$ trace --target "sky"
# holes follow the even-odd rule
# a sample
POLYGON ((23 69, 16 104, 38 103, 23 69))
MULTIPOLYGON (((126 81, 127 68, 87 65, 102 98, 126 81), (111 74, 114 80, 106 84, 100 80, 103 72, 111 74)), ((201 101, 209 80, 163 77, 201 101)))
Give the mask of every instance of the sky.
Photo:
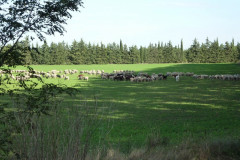
POLYGON ((72 40, 80 41, 81 37, 85 42, 95 43, 93 44, 102 43, 106 44, 114 42, 119 43, 120 39, 129 46, 135 45, 140 46, 147 46, 151 43, 156 43, 161 42, 166 43, 171 41, 173 45, 178 45, 183 38, 184 48, 189 48, 195 38, 201 43, 206 41, 207 36, 211 42, 212 41, 218 38, 220 43, 225 43, 226 41, 230 41, 234 38, 236 42, 240 42, 240 22, 239 18, 240 12, 240 0, 83 0, 84 4, 84 8, 80 8, 81 12, 72 13, 72 19, 68 20, 65 28, 67 32, 62 36, 58 35, 52 36, 47 36, 47 43, 64 41, 70 44, 74 41, 72 40))

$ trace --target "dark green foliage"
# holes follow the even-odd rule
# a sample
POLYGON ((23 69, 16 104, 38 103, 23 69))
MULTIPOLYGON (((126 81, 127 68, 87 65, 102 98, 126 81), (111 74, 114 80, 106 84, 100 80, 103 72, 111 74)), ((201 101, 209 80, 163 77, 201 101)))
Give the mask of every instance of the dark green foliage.
MULTIPOLYGON (((58 33, 63 34, 65 30, 63 26, 66 22, 66 20, 72 17, 71 14, 72 11, 79 11, 79 7, 83 6, 82 0, 67 0, 69 1, 63 0, 46 1, 38 0, 16 0, 6 1, 0 0, 0 31, 1 29, 0 36, 0 66, 8 63, 4 62, 8 59, 9 54, 14 51, 17 44, 21 38, 25 35, 30 32, 34 33, 41 41, 45 39, 45 35, 53 35, 57 32, 58 33), (14 44, 11 47, 6 49, 6 46, 10 43, 14 44)), ((27 59, 26 63, 29 63, 31 60, 27 59)), ((31 39, 35 39, 32 36, 31 39)), ((26 57, 30 58, 28 55, 26 57)))
MULTIPOLYGON (((170 40, 165 46, 161 43, 155 44, 151 44, 147 47, 142 47, 133 46, 129 47, 125 44, 124 46, 121 40, 120 45, 113 43, 106 46, 102 43, 97 45, 89 43, 85 43, 82 39, 79 42, 75 40, 69 45, 63 42, 59 43, 52 42, 49 46, 46 42, 41 46, 37 45, 30 47, 29 38, 26 39, 18 43, 16 48, 13 54, 17 57, 15 61, 16 64, 23 64, 27 65, 32 64, 48 64, 52 65, 67 64, 125 64, 152 63, 187 63, 185 62, 194 63, 235 63, 239 61, 240 57, 240 47, 239 43, 235 46, 233 40, 231 43, 227 42, 224 44, 219 44, 218 39, 211 42, 207 39, 205 43, 201 44, 195 39, 189 49, 183 50, 183 41, 181 40, 181 46, 173 46, 170 40)), ((11 46, 9 45, 3 49, 11 48, 11 46)), ((14 60, 14 57, 11 57, 10 60, 14 60)), ((7 61, 8 64, 14 64, 8 61, 7 61)))
POLYGON ((184 54, 183 43, 183 39, 181 39, 181 46, 180 50, 181 49, 180 54, 181 56, 180 55, 181 61, 182 62, 184 62, 184 54))
MULTIPOLYGON (((52 1, 32 0, 0 0, 0 68, 4 65, 9 66, 39 64, 49 64, 54 63, 56 64, 67 63, 68 55, 66 48, 69 48, 64 43, 60 43, 56 46, 53 42, 50 48, 46 43, 40 48, 36 45, 31 47, 29 37, 24 40, 20 41, 23 37, 25 35, 31 32, 42 41, 45 40, 45 35, 53 35, 56 33, 63 34, 65 30, 63 26, 70 17, 73 11, 79 11, 79 7, 83 4, 82 0, 56 0, 52 1)), ((4 103, 0 102, 0 145, 0 159, 6 159, 10 153, 17 157, 17 159, 21 159, 20 155, 16 153, 12 145, 12 136, 16 136, 20 133, 19 129, 21 125, 25 125, 28 127, 32 123, 31 118, 34 116, 40 117, 42 114, 49 115, 49 108, 54 107, 56 104, 57 95, 61 93, 73 93, 73 89, 52 84, 40 84, 42 85, 39 89, 37 85, 44 82, 38 77, 39 82, 27 80, 28 81, 19 80, 18 82, 14 82, 10 71, 3 68, 0 69, 6 71, 4 78, 0 77, 0 96, 9 95, 12 103, 4 103), (16 122, 16 115, 22 116, 26 121, 26 123, 18 124, 16 122), (7 85, 15 85, 14 89, 9 89, 7 85), (7 108, 12 110, 5 111, 6 107, 7 108)), ((29 73, 34 73, 33 69, 29 68, 29 73)), ((32 41, 35 37, 30 37, 32 41)), ((21 73, 17 76, 23 76, 21 73)))
MULTIPOLYGON (((5 159, 11 151, 15 155, 12 144, 13 136, 19 134, 20 132, 16 117, 19 116, 23 117, 26 121, 26 123, 20 125, 32 126, 32 122, 31 120, 33 116, 39 117, 42 115, 50 115, 49 111, 58 105, 57 96, 63 93, 68 93, 66 94, 72 95, 76 94, 77 90, 75 89, 53 84, 44 84, 40 78, 37 83, 34 80, 20 81, 16 84, 16 88, 12 89, 7 88, 7 84, 11 84, 10 78, 1 79, 1 96, 8 95, 11 99, 11 103, 0 103, 0 129, 1 133, 0 138, 1 145, 0 146, 0 159, 5 159), (39 83, 41 83, 42 87, 38 88, 39 83), (4 110, 8 108, 8 111, 4 110)), ((34 70, 28 66, 30 73, 34 73, 34 70)), ((9 76, 11 75, 10 70, 4 70, 8 72, 9 76)))

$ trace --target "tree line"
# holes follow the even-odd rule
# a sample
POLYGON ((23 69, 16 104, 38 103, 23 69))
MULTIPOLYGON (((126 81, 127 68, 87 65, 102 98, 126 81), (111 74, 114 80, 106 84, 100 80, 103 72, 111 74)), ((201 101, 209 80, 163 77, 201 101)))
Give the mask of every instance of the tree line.
MULTIPOLYGON (((173 46, 170 40, 168 43, 158 43, 154 44, 150 43, 148 47, 142 47, 133 46, 129 47, 120 40, 120 44, 114 43, 105 45, 101 43, 99 44, 95 44, 87 43, 82 39, 79 41, 74 40, 71 45, 64 42, 47 44, 46 40, 42 45, 31 45, 28 36, 23 40, 18 43, 14 54, 18 53, 19 59, 19 63, 26 65, 33 65, 46 64, 50 65, 73 64, 125 64, 148 63, 236 63, 240 61, 240 43, 235 44, 234 39, 230 42, 225 42, 225 44, 219 44, 217 39, 211 42, 207 37, 205 43, 200 44, 197 39, 194 39, 193 44, 187 49, 183 50, 183 39, 179 46, 173 46)), ((10 45, 5 47, 11 47, 10 45)))

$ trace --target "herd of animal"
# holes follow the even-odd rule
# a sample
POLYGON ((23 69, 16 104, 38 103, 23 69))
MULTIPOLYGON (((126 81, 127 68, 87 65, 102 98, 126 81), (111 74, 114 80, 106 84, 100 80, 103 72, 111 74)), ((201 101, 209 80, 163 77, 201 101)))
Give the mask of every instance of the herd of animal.
POLYGON ((86 74, 91 75, 99 75, 102 79, 118 81, 144 82, 149 82, 159 80, 165 80, 169 77, 173 77, 178 81, 179 81, 181 77, 185 76, 192 77, 195 79, 210 79, 231 80, 240 80, 240 74, 236 74, 232 75, 230 74, 216 75, 199 75, 195 74, 192 72, 168 72, 165 74, 161 73, 155 74, 157 73, 149 74, 145 72, 137 72, 130 70, 115 70, 114 69, 112 73, 105 73, 104 70, 83 70, 79 71, 75 69, 67 69, 63 71, 53 70, 47 72, 41 71, 31 70, 33 71, 21 70, 14 70, 8 71, 8 75, 6 70, 0 70, 0 77, 9 76, 11 79, 16 80, 27 80, 31 78, 61 78, 65 80, 70 80, 70 76, 69 75, 77 74, 77 78, 80 80, 84 80, 88 81, 90 76, 86 76, 86 74))
POLYGON ((33 71, 21 70, 16 70, 6 71, 0 70, 1 77, 8 76, 12 79, 15 80, 27 80, 31 78, 61 78, 67 80, 69 80, 70 79, 68 75, 69 74, 74 74, 78 73, 78 70, 66 70, 62 71, 52 70, 47 72, 41 71, 31 70, 33 71), (6 74, 7 73, 9 74, 6 74))
POLYGON ((123 80, 134 82, 148 82, 158 80, 166 80, 168 76, 161 73, 157 74, 154 73, 151 75, 147 73, 142 72, 136 73, 134 71, 130 71, 126 70, 126 71, 123 70, 117 71, 115 69, 113 73, 105 73, 101 74, 101 78, 104 79, 114 80, 119 81, 125 81, 123 80))

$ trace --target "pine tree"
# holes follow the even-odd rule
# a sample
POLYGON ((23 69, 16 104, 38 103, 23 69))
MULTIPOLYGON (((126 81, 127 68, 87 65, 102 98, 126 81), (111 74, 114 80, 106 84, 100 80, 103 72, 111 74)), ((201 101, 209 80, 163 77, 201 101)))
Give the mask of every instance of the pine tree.
POLYGON ((50 64, 50 58, 49 47, 46 41, 44 41, 44 43, 40 48, 41 57, 40 55, 41 58, 41 63, 39 64, 50 64))
POLYGON ((211 43, 209 49, 208 53, 209 51, 209 57, 208 62, 210 63, 214 63, 218 62, 219 52, 219 46, 218 39, 217 39, 211 43))
POLYGON ((232 62, 236 63, 238 60, 238 50, 236 45, 235 47, 234 39, 232 39, 231 45, 232 51, 231 58, 231 62, 232 62))
POLYGON ((38 43, 36 43, 36 47, 32 44, 31 50, 32 64, 36 65, 40 63, 39 59, 40 61, 39 47, 38 43))
POLYGON ((72 43, 72 45, 70 47, 70 51, 68 57, 69 61, 73 64, 78 64, 77 58, 78 60, 77 54, 79 51, 78 44, 76 40, 75 39, 72 43))
POLYGON ((123 44, 121 38, 120 41, 120 51, 123 52, 123 44))
POLYGON ((162 53, 162 49, 163 49, 159 41, 158 43, 158 59, 157 63, 161 63, 163 57, 162 53))
POLYGON ((131 48, 130 46, 130 51, 131 63, 134 64, 140 63, 140 53, 137 47, 138 46, 132 46, 131 48))
POLYGON ((21 51, 20 51, 24 57, 24 62, 22 63, 26 65, 30 65, 32 64, 32 60, 31 49, 30 44, 29 37, 26 37, 25 39, 18 44, 21 49, 21 51))
POLYGON ((123 51, 123 63, 128 64, 132 63, 131 62, 130 53, 126 44, 124 44, 123 51))
POLYGON ((68 50, 69 50, 68 47, 67 43, 66 45, 65 42, 62 42, 57 44, 57 49, 56 54, 57 56, 55 64, 59 64, 57 65, 63 64, 65 65, 70 63, 68 60, 69 54, 70 54, 68 50))
POLYGON ((186 57, 188 61, 189 62, 198 63, 200 62, 200 58, 199 60, 201 52, 200 45, 196 38, 195 38, 192 45, 191 46, 188 50, 187 53, 186 57))
POLYGON ((183 44, 183 39, 181 39, 181 42, 180 51, 181 49, 180 53, 181 57, 181 61, 179 61, 183 63, 184 61, 184 57, 183 44))
POLYGON ((224 61, 225 63, 230 62, 231 62, 231 58, 232 50, 231 44, 228 43, 230 42, 225 42, 224 49, 224 54, 225 56, 224 61))
POLYGON ((237 60, 236 60, 239 64, 240 62, 240 43, 237 43, 237 48, 236 46, 238 53, 237 60))

